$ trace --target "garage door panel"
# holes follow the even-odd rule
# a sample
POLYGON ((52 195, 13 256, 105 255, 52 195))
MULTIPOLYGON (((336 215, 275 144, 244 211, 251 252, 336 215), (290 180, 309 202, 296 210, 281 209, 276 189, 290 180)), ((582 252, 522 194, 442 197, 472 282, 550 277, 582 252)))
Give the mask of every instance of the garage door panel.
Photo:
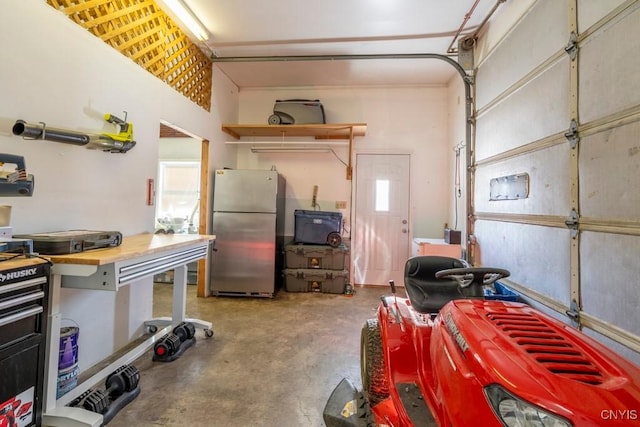
POLYGON ((581 274, 580 274, 583 310, 591 315, 616 325, 635 334, 640 336, 640 325, 638 311, 640 304, 640 280, 637 273, 637 266, 640 259, 640 236, 621 235, 593 232, 582 232, 580 245, 581 261, 581 274))
POLYGON ((570 121, 567 93, 569 89, 569 60, 567 55, 526 85, 480 116, 476 129, 476 133, 478 144, 476 148, 476 159, 481 160, 502 152, 568 129, 570 121))
POLYGON ((539 303, 534 300, 528 299, 525 296, 525 302, 534 308, 555 319, 566 324, 571 324, 571 319, 567 316, 565 312, 559 312, 543 304, 539 303))
POLYGON ((605 345, 608 349, 613 351, 617 353, 621 356, 638 365, 640 365, 640 354, 606 336, 599 333, 591 329, 587 328, 583 328, 583 332, 587 335, 605 345))
POLYGON ((596 1, 590 0, 578 0, 578 28, 580 32, 583 32, 605 16, 611 11, 626 1, 627 0, 600 0, 596 1))
MULTIPOLYGON (((582 325, 589 334, 626 357, 640 363, 640 189, 640 54, 640 1, 620 0, 579 0, 575 3, 560 1, 553 5, 546 0, 538 0, 512 29, 523 34, 509 34, 479 66, 476 95, 477 113, 473 177, 473 211, 478 219, 468 227, 478 243, 473 261, 477 264, 508 268, 529 302, 557 312, 557 316, 567 321, 565 311, 573 297, 580 302, 582 325), (550 19, 569 33, 577 18, 578 46, 572 63, 569 55, 557 56, 562 48, 554 44, 546 59, 534 45, 530 57, 522 58, 514 40, 556 40, 557 35, 540 35, 535 27, 544 28, 543 19, 550 19), (530 196, 524 200, 493 202, 488 201, 490 179, 520 173, 530 173, 530 196), (578 124, 578 150, 571 150, 562 139, 573 118, 578 124), (572 206, 577 212, 577 235, 563 226, 558 217, 566 218, 572 206), (549 16, 537 15, 537 8, 549 8, 549 16), (559 144, 549 148, 546 143, 559 144), (567 21, 555 21, 560 16, 567 21)), ((562 42, 562 47, 568 44, 568 35, 562 42)))
POLYGON ((502 162, 479 166, 476 171, 475 194, 475 207, 478 212, 491 212, 506 213, 567 216, 571 209, 569 201, 570 189, 568 161, 570 148, 568 144, 562 144, 509 159, 502 162), (491 179, 526 172, 529 176, 529 196, 525 199, 490 201, 490 185, 491 179))
POLYGON ((497 96, 519 80, 566 45, 569 38, 566 28, 567 16, 567 9, 565 3, 552 0, 537 1, 529 13, 526 19, 520 22, 501 43, 500 48, 492 53, 482 64, 478 72, 478 83, 476 92, 477 106, 480 109, 497 96), (531 43, 531 34, 536 34, 536 43, 531 43), (492 76, 500 76, 500 78, 483 78, 483 75, 492 76))
POLYGON ((568 306, 569 302, 569 277, 569 255, 566 248, 570 243, 570 234, 568 230, 523 224, 479 220, 475 225, 478 241, 478 247, 477 259, 481 265, 508 269, 512 274, 511 279, 520 284, 546 295, 568 306))
POLYGON ((579 103, 581 121, 584 123, 636 106, 640 104, 640 40, 640 2, 628 15, 616 19, 604 28, 585 40, 580 49, 580 68, 579 103))
POLYGON ((580 158, 580 186, 581 216, 602 219, 611 219, 625 221, 640 221, 640 152, 640 121, 631 124, 608 130, 581 139, 580 158))

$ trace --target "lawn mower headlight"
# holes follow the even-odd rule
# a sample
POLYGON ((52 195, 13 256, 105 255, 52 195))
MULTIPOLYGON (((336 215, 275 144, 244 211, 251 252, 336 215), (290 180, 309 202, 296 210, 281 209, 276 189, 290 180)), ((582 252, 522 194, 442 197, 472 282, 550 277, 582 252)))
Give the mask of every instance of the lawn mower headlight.
POLYGON ((489 402, 495 413, 505 426, 510 427, 572 427, 571 423, 563 418, 543 410, 521 399, 507 391, 501 386, 495 384, 485 387, 485 394, 489 402))

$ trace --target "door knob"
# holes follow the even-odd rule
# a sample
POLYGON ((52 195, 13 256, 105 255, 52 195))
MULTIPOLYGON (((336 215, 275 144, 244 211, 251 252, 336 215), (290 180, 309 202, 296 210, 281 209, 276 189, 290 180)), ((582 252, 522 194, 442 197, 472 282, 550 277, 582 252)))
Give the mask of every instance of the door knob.
POLYGON ((402 224, 407 224, 408 222, 406 219, 404 220, 402 220, 402 224))
POLYGON ((408 230, 405 228, 403 228, 402 231, 402 233, 408 233, 408 230))

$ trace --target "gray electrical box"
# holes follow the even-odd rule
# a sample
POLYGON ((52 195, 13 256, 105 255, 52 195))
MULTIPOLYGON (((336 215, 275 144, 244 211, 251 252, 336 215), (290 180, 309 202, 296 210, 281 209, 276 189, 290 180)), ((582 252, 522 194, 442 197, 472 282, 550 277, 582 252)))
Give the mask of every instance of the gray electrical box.
POLYGON ((474 68, 474 54, 475 38, 465 38, 458 41, 458 62, 463 69, 467 71, 472 71, 474 68))

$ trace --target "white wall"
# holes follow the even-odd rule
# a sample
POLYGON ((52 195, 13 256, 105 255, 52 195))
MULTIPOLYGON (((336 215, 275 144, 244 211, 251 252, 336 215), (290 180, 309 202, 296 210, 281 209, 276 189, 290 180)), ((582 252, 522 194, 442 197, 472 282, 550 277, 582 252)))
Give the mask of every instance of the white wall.
MULTIPOLYGON (((360 153, 410 153, 412 157, 412 169, 414 173, 411 179, 413 236, 442 238, 443 224, 449 220, 449 197, 452 180, 449 161, 450 149, 448 122, 448 109, 449 95, 446 87, 420 87, 387 86, 381 87, 322 87, 263 89, 244 89, 240 91, 239 119, 241 123, 266 123, 276 99, 320 99, 324 106, 327 123, 367 123, 366 136, 355 138, 355 152, 360 153)), ((313 185, 319 185, 318 199, 322 210, 336 211, 335 201, 348 201, 348 208, 341 211, 348 216, 351 211, 351 181, 346 180, 346 168, 331 154, 252 154, 248 148, 238 150, 238 167, 270 169, 273 164, 287 178, 287 234, 293 234, 293 209, 298 208, 310 209, 313 185)), ((334 151, 346 162, 348 155, 347 149, 339 148, 334 151)))
MULTIPOLYGON (((214 70, 214 95, 211 113, 199 107, 96 38, 42 1, 7 0, 3 2, 0 18, 0 38, 6 41, 0 53, 0 152, 24 156, 28 173, 35 175, 35 195, 27 198, 5 197, 0 202, 13 206, 12 221, 15 233, 27 233, 79 229, 117 230, 126 235, 154 231, 154 208, 145 204, 147 178, 156 178, 157 170, 159 122, 165 120, 211 141, 211 165, 235 166, 235 150, 224 145, 219 123, 237 119, 237 88, 222 74, 214 70), (124 109, 128 112, 128 120, 133 123, 136 147, 126 154, 110 154, 61 143, 28 140, 12 135, 11 129, 17 118, 32 122, 45 122, 47 126, 85 132, 115 132, 114 127, 101 119, 106 111, 120 117, 124 109)), ((87 367, 142 332, 141 322, 151 316, 152 282, 148 279, 124 288, 116 294, 63 289, 62 316, 80 323, 80 367, 87 367)))

